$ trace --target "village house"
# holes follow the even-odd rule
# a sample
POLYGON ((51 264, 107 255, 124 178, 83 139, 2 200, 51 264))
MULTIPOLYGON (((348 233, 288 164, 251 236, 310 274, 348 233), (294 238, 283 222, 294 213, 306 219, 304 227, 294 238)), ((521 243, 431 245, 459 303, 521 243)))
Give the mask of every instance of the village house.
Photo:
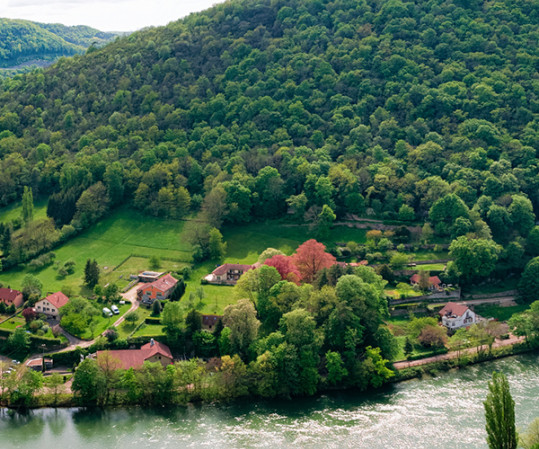
POLYGON ((149 283, 151 283, 157 281, 164 273, 160 272, 146 271, 139 273, 137 277, 140 282, 149 283))
POLYGON ((243 273, 256 268, 260 266, 260 264, 256 263, 252 265, 244 264, 232 264, 228 263, 219 266, 210 274, 204 278, 208 283, 212 284, 235 285, 243 273))
POLYGON ((173 291, 178 281, 168 273, 166 275, 150 283, 145 284, 139 287, 137 291, 137 295, 140 301, 144 304, 151 305, 156 299, 160 300, 167 299, 173 291))
POLYGON ((443 325, 451 331, 456 330, 460 328, 467 327, 477 322, 477 315, 470 309, 466 305, 457 303, 449 302, 439 311, 443 325))
POLYGON ((36 359, 32 359, 27 361, 25 364, 29 369, 40 372, 52 369, 53 367, 53 359, 51 358, 38 358, 36 359))
POLYGON ((202 315, 202 325, 203 329, 207 330, 212 331, 217 323, 222 317, 223 316, 217 315, 202 315))
MULTIPOLYGON (((438 276, 430 276, 428 280, 429 286, 429 290, 434 291, 441 291, 443 290, 441 281, 438 276)), ((420 281, 420 275, 416 273, 410 278, 410 282, 411 286, 418 285, 420 281)))
POLYGON ((22 292, 8 288, 0 288, 0 302, 2 302, 8 307, 13 305, 17 308, 23 305, 23 296, 22 292))
POLYGON ((113 350, 101 351, 97 351, 97 360, 105 355, 102 354, 108 353, 112 358, 117 360, 119 364, 118 369, 127 369, 132 368, 137 369, 143 366, 144 362, 158 362, 164 367, 173 363, 173 357, 169 348, 164 344, 156 341, 152 338, 149 343, 145 344, 139 349, 113 350))
POLYGON ((59 309, 65 305, 69 302, 69 298, 61 292, 57 292, 50 295, 39 301, 35 305, 34 310, 38 313, 42 313, 46 315, 50 318, 54 320, 59 319, 60 317, 59 309))

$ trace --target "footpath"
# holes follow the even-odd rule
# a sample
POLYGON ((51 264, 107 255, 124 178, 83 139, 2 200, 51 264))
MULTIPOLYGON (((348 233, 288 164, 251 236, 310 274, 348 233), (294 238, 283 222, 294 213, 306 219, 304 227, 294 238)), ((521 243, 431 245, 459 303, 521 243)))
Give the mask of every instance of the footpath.
MULTIPOLYGON (((437 362, 447 360, 458 358, 465 354, 470 354, 477 353, 481 351, 490 349, 488 345, 481 345, 483 346, 469 348, 458 351, 452 351, 445 354, 441 354, 436 356, 428 357, 411 361, 401 361, 393 363, 394 369, 401 370, 407 368, 419 366, 437 362)), ((524 337, 518 337, 511 334, 510 339, 500 340, 496 340, 491 348, 495 348, 512 345, 516 343, 521 343, 525 341, 524 337)))

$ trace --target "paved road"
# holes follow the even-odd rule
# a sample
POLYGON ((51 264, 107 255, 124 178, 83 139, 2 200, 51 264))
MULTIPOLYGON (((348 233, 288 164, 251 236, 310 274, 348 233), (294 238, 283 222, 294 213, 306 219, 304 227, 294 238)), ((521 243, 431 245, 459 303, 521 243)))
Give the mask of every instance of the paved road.
POLYGON ((131 312, 137 310, 140 305, 140 302, 137 297, 137 290, 141 283, 137 283, 136 285, 127 292, 122 294, 121 295, 125 300, 131 302, 131 306, 129 310, 112 325, 117 328, 124 320, 126 314, 131 312))
MULTIPOLYGON (((489 345, 484 345, 481 347, 468 348, 460 351, 454 351, 439 355, 411 361, 403 361, 394 363, 393 365, 395 369, 399 370, 411 367, 419 366, 435 362, 457 358, 464 354, 470 354, 478 352, 481 350, 487 350, 489 345)), ((503 340, 496 340, 492 347, 495 348, 510 345, 525 341, 524 337, 519 337, 511 335, 509 339, 503 340)))

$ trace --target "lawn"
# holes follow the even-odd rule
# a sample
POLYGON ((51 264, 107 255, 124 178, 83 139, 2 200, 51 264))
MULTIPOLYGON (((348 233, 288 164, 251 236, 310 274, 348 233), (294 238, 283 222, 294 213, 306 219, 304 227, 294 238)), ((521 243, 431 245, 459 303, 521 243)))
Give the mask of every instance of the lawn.
MULTIPOLYGON (((269 247, 278 249, 289 255, 293 253, 300 244, 311 238, 315 238, 307 225, 289 225, 274 221, 263 223, 257 223, 243 226, 225 227, 223 231, 223 236, 228 245, 226 263, 253 263, 257 261, 259 254, 269 247)), ((350 241, 354 241, 360 244, 365 242, 366 230, 341 226, 333 228, 328 238, 320 240, 327 245, 338 243, 346 243, 350 241)))
MULTIPOLYGON (((121 290, 131 282, 130 275, 133 274, 137 274, 150 268, 149 258, 145 257, 132 256, 113 270, 105 272, 101 280, 101 284, 116 283, 121 290)), ((178 271, 189 265, 189 264, 173 260, 161 259, 161 264, 157 271, 178 271)))
POLYGON ((89 340, 99 335, 112 325, 122 316, 128 311, 131 306, 130 302, 125 304, 118 306, 120 313, 111 317, 107 317, 102 314, 99 315, 94 318, 95 327, 93 329, 93 336, 92 331, 89 327, 83 334, 77 337, 82 339, 89 340))
POLYGON ((136 322, 132 323, 125 321, 120 324, 117 328, 120 338, 126 338, 130 336, 137 327, 139 325, 144 322, 144 321, 151 313, 151 309, 147 309, 146 307, 142 306, 135 310, 139 318, 136 322))
MULTIPOLYGON (((19 201, 0 209, 0 222, 9 222, 21 217, 22 211, 22 203, 19 201)), ((48 198, 44 197, 42 198, 34 199, 34 219, 42 219, 47 217, 46 212, 47 208, 48 198)))
POLYGON ((521 304, 515 306, 501 307, 497 305, 489 304, 480 305, 474 306, 474 311, 481 316, 485 318, 494 318, 500 321, 506 321, 511 318, 514 314, 522 312, 528 309, 529 305, 521 304))
POLYGON ((166 259, 173 259, 179 262, 189 263, 191 256, 189 246, 181 236, 184 222, 145 216, 139 212, 126 208, 115 211, 115 212, 80 235, 70 240, 54 250, 56 261, 64 262, 70 259, 76 261, 75 273, 62 278, 58 276, 53 264, 38 271, 33 271, 28 267, 17 267, 0 274, 0 282, 15 288, 20 288, 24 276, 29 273, 34 274, 43 284, 43 293, 54 292, 67 287, 76 295, 88 293, 83 285, 83 273, 86 260, 90 258, 95 258, 104 274, 103 279, 107 279, 107 275, 118 265, 125 261, 130 255, 145 257, 158 256, 163 260, 163 269, 168 268, 166 259))
POLYGON ((235 290, 232 286, 212 285, 201 285, 200 280, 215 269, 216 265, 213 263, 206 263, 198 266, 192 273, 190 280, 187 281, 186 290, 181 300, 181 303, 187 311, 192 307, 204 314, 213 314, 222 315, 225 307, 236 302, 238 298, 235 295, 235 290), (190 300, 189 300, 191 293, 196 293, 198 288, 202 288, 204 292, 204 298, 200 302, 197 296, 190 305, 190 300))
POLYGON ((416 265, 415 269, 417 270, 426 271, 444 271, 445 269, 446 264, 441 263, 443 264, 432 264, 416 265))
POLYGON ((152 336, 150 337, 164 335, 164 331, 163 330, 164 326, 162 325, 151 324, 144 323, 133 335, 134 337, 143 336, 152 336))
MULTIPOLYGON (((19 326, 24 326, 26 323, 25 319, 20 316, 16 316, 6 321, 4 321, 4 322, 0 324, 0 328, 5 329, 12 330, 18 327, 19 326)), ((8 317, 5 317, 1 319, 4 319, 8 317)))

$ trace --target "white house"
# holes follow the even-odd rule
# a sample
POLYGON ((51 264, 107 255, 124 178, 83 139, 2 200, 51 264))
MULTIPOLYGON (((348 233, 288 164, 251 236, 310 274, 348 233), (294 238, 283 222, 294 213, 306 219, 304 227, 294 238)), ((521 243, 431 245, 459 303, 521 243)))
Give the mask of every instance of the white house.
POLYGON ((466 305, 449 302, 439 312, 442 320, 442 324, 450 330, 456 330, 463 327, 467 327, 477 322, 477 315, 470 309, 466 305))
POLYGON ((59 308, 68 303, 69 298, 61 292, 56 292, 37 302, 34 308, 37 313, 42 313, 53 319, 60 319, 59 308))

